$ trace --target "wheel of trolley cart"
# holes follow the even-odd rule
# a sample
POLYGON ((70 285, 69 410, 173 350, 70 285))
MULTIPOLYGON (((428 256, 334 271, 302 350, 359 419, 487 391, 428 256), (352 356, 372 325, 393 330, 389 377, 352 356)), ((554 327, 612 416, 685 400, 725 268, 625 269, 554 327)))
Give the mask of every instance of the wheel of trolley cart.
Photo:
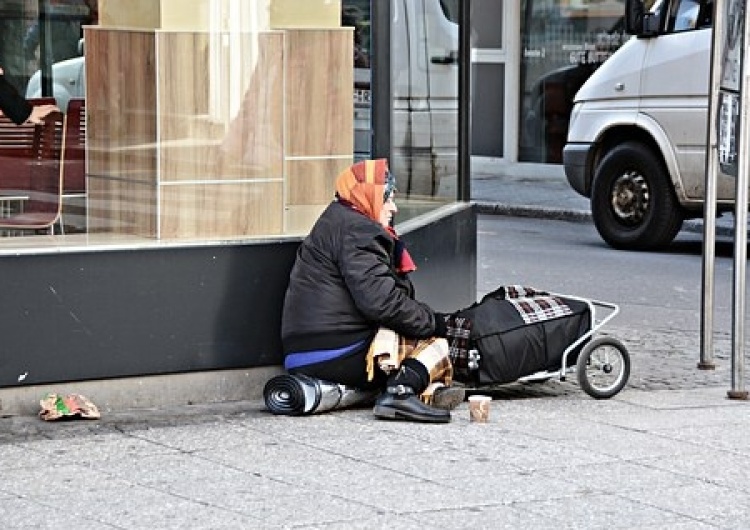
POLYGON ((617 339, 610 337, 598 337, 587 344, 579 354, 576 368, 578 381, 583 390, 592 397, 598 399, 606 399, 614 396, 621 391, 627 382, 630 374, 630 358, 626 347, 617 339))

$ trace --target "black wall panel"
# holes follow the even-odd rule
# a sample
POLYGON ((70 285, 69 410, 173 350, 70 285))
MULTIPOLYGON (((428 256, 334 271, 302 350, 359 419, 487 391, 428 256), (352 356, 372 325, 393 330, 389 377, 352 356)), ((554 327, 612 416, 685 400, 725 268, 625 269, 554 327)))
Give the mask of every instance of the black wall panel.
MULTIPOLYGON (((281 242, 176 248, 163 247, 127 250, 3 256, 0 261, 4 287, 0 304, 0 387, 119 377, 273 365, 281 362, 279 330, 283 297, 298 243, 295 239, 281 242)), ((461 307, 474 301, 476 290, 476 224, 474 210, 468 206, 463 211, 404 235, 420 267, 413 277, 420 297, 442 310, 461 307)))

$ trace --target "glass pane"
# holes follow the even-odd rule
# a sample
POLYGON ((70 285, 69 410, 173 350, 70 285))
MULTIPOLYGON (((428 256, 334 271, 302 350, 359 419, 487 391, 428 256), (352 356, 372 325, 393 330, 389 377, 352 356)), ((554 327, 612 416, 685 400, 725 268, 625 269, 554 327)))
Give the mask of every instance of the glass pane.
POLYGON ((0 55, 5 72, 19 92, 29 97, 53 96, 52 91, 61 96, 60 105, 64 111, 70 95, 82 96, 83 86, 78 76, 71 76, 70 72, 74 70, 76 74, 82 71, 82 49, 83 25, 97 23, 97 0, 66 0, 33 2, 17 0, 4 2, 0 5, 2 32, 0 55), (60 71, 59 63, 73 58, 74 65, 60 71), (46 89, 43 94, 42 79, 40 70, 44 70, 48 79, 46 89))
POLYGON ((527 162, 561 163, 568 125, 574 95, 587 78, 623 43, 624 33, 623 20, 625 0, 609 0, 605 2, 589 0, 555 0, 543 1, 523 0, 522 5, 521 40, 521 122, 519 128, 519 160, 527 162))
POLYGON ((30 74, 26 63, 23 45, 27 30, 36 18, 36 14, 27 9, 22 2, 1 2, 0 7, 0 65, 4 70, 6 79, 18 90, 23 93, 30 74))
MULTIPOLYGON (((222 30, 223 16, 217 16, 215 31, 115 31, 92 29, 86 35, 88 79, 87 105, 89 141, 89 231, 124 234, 167 240, 213 240, 225 238, 264 237, 305 233, 333 196, 333 183, 337 174, 352 162, 352 69, 351 32, 338 29, 266 31, 222 30), (117 71, 107 68, 110 57, 122 56, 126 49, 134 57, 117 71), (125 87, 118 77, 136 80, 125 87)), ((241 20, 246 4, 230 4, 229 14, 241 20)))
MULTIPOLYGON (((33 98, 53 95, 62 109, 67 111, 67 149, 62 165, 65 184, 60 222, 43 230, 16 229, 25 204, 23 193, 0 187, 0 193, 13 198, 0 199, 1 235, 0 248, 90 245, 147 245, 151 243, 217 242, 225 239, 278 237, 305 233, 333 196, 335 175, 353 162, 352 87, 351 31, 341 31, 339 9, 311 9, 320 29, 271 29, 267 4, 218 0, 198 0, 195 11, 185 15, 181 1, 141 2, 122 0, 104 3, 106 26, 95 25, 99 11, 96 1, 17 2, 4 1, 2 67, 20 94, 33 98), (81 30, 85 24, 86 57, 81 56, 81 30), (166 13, 167 3, 181 13, 166 13)), ((361 24, 358 67, 366 66, 370 27, 366 19, 361 24)))
MULTIPOLYGON (((306 4, 317 19, 326 21, 312 29, 271 29, 267 3, 226 0, 195 0, 195 10, 186 13, 181 0, 113 0, 100 4, 95 0, 7 0, 2 3, 2 64, 7 76, 21 94, 34 99, 52 96, 68 117, 63 171, 62 215, 54 226, 31 230, 13 227, 26 203, 18 189, 1 189, 0 217, 0 249, 90 245, 132 245, 201 243, 235 239, 281 237, 306 233, 333 196, 335 176, 357 158, 371 157, 370 87, 373 33, 370 0, 343 0, 331 13, 330 2, 319 0, 319 8, 306 4), (354 52, 352 58, 352 33, 339 26, 354 26, 354 52)), ((393 53, 393 169, 399 179, 400 221, 456 200, 458 52, 457 0, 397 3, 422 8, 393 18, 393 45, 409 46, 393 53)))
POLYGON ((400 203, 399 219, 403 220, 456 200, 458 191, 457 163, 458 143, 458 45, 457 2, 392 2, 391 53, 392 100, 393 106, 391 140, 392 149, 391 166, 398 180, 400 203))
POLYGON ((354 27, 354 152, 356 160, 369 159, 372 151, 371 88, 371 53, 372 30, 370 0, 342 0, 342 26, 354 27))

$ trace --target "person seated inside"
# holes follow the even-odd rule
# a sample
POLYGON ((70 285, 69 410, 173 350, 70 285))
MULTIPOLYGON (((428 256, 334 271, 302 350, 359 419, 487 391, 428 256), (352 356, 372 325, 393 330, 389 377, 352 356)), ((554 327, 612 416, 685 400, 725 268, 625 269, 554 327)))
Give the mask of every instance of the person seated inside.
POLYGON ((359 161, 342 172, 335 181, 335 200, 325 209, 299 248, 285 297, 282 318, 282 339, 285 369, 292 374, 296 373, 364 390, 382 389, 373 409, 376 418, 438 423, 450 422, 450 410, 464 400, 464 388, 452 386, 453 371, 446 334, 448 317, 417 300, 409 275, 415 268, 414 262, 393 228, 393 218, 397 211, 395 179, 385 159, 359 161))
POLYGON ((29 103, 15 88, 5 77, 3 69, 0 67, 0 111, 18 126, 27 122, 36 124, 40 124, 45 117, 52 112, 59 110, 57 106, 50 104, 34 106, 29 103))

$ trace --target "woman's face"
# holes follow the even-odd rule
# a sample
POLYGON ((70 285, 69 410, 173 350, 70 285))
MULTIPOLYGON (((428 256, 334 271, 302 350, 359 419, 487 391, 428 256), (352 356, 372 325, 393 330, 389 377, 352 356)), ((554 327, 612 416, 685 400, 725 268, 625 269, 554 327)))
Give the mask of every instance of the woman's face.
POLYGON ((380 222, 383 227, 387 228, 391 225, 393 218, 395 214, 398 210, 396 205, 394 199, 395 192, 391 192, 388 199, 385 201, 380 213, 380 222))

